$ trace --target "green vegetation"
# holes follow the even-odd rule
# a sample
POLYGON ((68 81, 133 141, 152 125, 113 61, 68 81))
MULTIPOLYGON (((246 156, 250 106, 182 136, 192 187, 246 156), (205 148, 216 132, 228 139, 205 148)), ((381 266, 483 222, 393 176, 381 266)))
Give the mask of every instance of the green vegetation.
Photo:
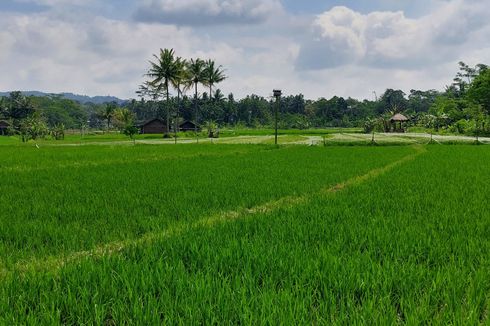
MULTIPOLYGON (((196 59, 188 60, 175 56, 172 50, 164 49, 154 59, 146 76, 150 79, 145 81, 138 92, 139 100, 134 99, 124 102, 118 107, 117 103, 99 104, 82 104, 53 95, 48 97, 25 97, 19 92, 14 92, 8 97, 0 98, 0 119, 9 122, 12 126, 5 132, 25 135, 24 139, 54 137, 52 129, 110 130, 123 132, 129 128, 128 121, 133 125, 158 117, 166 121, 166 130, 177 130, 176 125, 184 120, 197 121, 201 125, 212 122, 222 130, 228 129, 235 130, 257 129, 261 132, 274 127, 272 99, 251 94, 237 100, 231 92, 227 97, 215 86, 225 78, 222 67, 209 60, 196 59), (132 120, 121 120, 116 113, 122 109, 129 113, 132 120), (207 89, 200 94, 200 88, 207 89)), ((314 100, 305 99, 303 95, 288 95, 281 98, 279 129, 305 133, 316 133, 316 129, 335 128, 352 128, 368 132, 393 130, 390 118, 397 113, 402 113, 410 119, 401 129, 405 131, 420 131, 438 134, 456 134, 472 136, 490 136, 490 71, 486 65, 480 64, 472 68, 461 61, 459 71, 451 84, 443 91, 430 90, 426 91, 413 89, 408 95, 401 90, 388 89, 374 100, 359 100, 335 96, 329 99, 321 98, 314 100)))
POLYGON ((201 145, 167 146, 118 146, 50 147, 3 146, 0 161, 1 190, 0 197, 0 324, 208 324, 213 323, 270 324, 393 324, 398 323, 487 324, 490 304, 489 249, 490 216, 486 203, 490 190, 488 167, 490 148, 485 146, 347 147, 277 147, 266 145, 201 145))
MULTIPOLYGON (((366 156, 364 162, 352 165, 351 171, 343 171, 342 165, 357 158, 346 149, 332 150, 328 161, 321 159, 330 153, 320 148, 314 150, 291 148, 273 150, 269 147, 203 146, 188 145, 164 147, 150 146, 124 147, 40 148, 19 147, 1 149, 6 156, 2 161, 2 189, 7 189, 0 196, 2 221, 6 221, 10 215, 16 219, 3 226, 1 252, 9 254, 1 259, 8 263, 21 257, 36 255, 40 252, 50 253, 86 249, 99 243, 132 237, 156 230, 164 229, 166 225, 184 219, 196 218, 207 213, 215 213, 219 210, 253 206, 265 201, 291 194, 296 194, 317 189, 332 177, 333 182, 341 181, 344 175, 351 176, 359 170, 363 171, 386 160, 379 158, 369 158, 371 152, 367 149, 357 151, 357 157, 366 156), (73 234, 86 234, 87 238, 75 238, 73 234), (8 204, 12 198, 16 198, 15 205, 8 204), (271 162, 279 163, 280 169, 276 168, 271 162), (291 175, 288 179, 280 178, 285 174, 291 175), (307 160, 303 159, 305 154, 312 155, 307 160), (306 184, 302 179, 313 179, 306 184), (297 170, 298 166, 309 167, 297 170), (54 243, 46 246, 45 241, 54 243)), ((401 153, 407 153, 410 149, 400 149, 386 154, 396 158, 401 153)))

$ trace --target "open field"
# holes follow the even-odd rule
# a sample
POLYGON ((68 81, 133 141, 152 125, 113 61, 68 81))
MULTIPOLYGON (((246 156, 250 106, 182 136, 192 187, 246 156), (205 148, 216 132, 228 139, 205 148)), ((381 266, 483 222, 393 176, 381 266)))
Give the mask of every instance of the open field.
MULTIPOLYGON (((359 129, 330 129, 292 130, 279 130, 278 143, 285 145, 291 144, 314 145, 371 145, 372 135, 361 133, 359 129)), ((115 132, 103 134, 87 134, 82 137, 78 134, 67 134, 64 140, 57 141, 48 139, 44 140, 31 141, 27 144, 22 144, 18 137, 0 137, 0 145, 53 145, 60 146, 67 145, 71 146, 92 145, 130 145, 134 143, 126 136, 115 132)), ((199 143, 228 144, 274 144, 274 131, 266 129, 247 129, 245 130, 222 130, 220 138, 214 139, 207 138, 204 132, 199 136, 199 143)), ((402 145, 427 144, 431 138, 430 134, 424 133, 375 133, 375 142, 380 145, 402 145)), ((160 134, 136 135, 135 143, 150 145, 173 145, 176 141, 172 138, 164 139, 160 134)), ((432 135, 434 143, 449 144, 467 144, 475 142, 475 137, 456 135, 432 135)), ((177 142, 181 144, 196 144, 196 138, 192 137, 192 133, 180 133, 177 142)), ((490 144, 490 137, 480 137, 479 141, 483 144, 490 144)))
MULTIPOLYGON (((63 147, 59 146, 1 146, 0 154, 0 324, 230 324, 332 324, 366 324, 423 323, 486 324, 490 322, 490 257, 490 212, 487 205, 490 192, 490 147, 461 145, 445 146, 384 146, 380 147, 300 146, 274 147, 265 143, 260 145, 231 144, 108 146, 63 147)), ((301 135, 292 135, 290 143, 295 143, 301 135)))

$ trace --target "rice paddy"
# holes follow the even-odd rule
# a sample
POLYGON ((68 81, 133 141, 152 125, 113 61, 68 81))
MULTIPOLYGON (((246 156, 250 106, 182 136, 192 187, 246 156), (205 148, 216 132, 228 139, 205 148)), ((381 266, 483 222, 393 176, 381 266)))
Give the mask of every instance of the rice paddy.
POLYGON ((173 146, 140 145, 134 146, 1 146, 0 155, 0 324, 89 324, 108 325, 131 324, 457 324, 488 324, 490 304, 490 215, 488 198, 490 194, 490 147, 461 145, 439 146, 274 146, 265 143, 260 145, 230 144, 185 144, 173 146))

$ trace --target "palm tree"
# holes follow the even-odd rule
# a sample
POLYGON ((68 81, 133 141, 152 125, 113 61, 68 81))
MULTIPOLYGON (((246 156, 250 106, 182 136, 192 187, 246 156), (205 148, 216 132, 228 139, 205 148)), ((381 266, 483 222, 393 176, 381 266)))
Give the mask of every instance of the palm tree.
POLYGON ((221 65, 217 67, 216 68, 215 62, 211 60, 207 60, 206 63, 205 73, 206 77, 207 86, 209 87, 209 93, 210 101, 212 98, 212 89, 214 85, 219 83, 223 81, 227 78, 225 75, 221 65))
POLYGON ((112 103, 107 103, 104 110, 98 116, 107 122, 107 131, 109 130, 112 118, 114 115, 116 108, 117 110, 117 104, 114 102, 110 102, 112 103))
POLYGON ((222 93, 220 89, 217 89, 213 95, 213 97, 214 101, 218 102, 222 102, 224 99, 225 98, 223 93, 222 93))
POLYGON ((178 121, 179 115, 179 110, 181 107, 181 95, 188 89, 192 86, 192 82, 190 81, 188 69, 187 68, 188 64, 186 60, 181 58, 182 57, 177 57, 174 62, 176 67, 177 73, 171 81, 172 85, 177 91, 177 102, 176 115, 174 124, 175 142, 176 144, 177 142, 178 121))
POLYGON ((166 121, 167 127, 167 136, 170 129, 170 110, 169 105, 170 99, 169 90, 169 86, 171 82, 178 74, 178 68, 176 64, 175 65, 174 50, 172 49, 160 49, 160 55, 153 55, 157 61, 155 62, 150 61, 150 65, 151 67, 147 74, 148 77, 153 78, 150 82, 154 87, 158 88, 162 87, 165 91, 166 95, 166 113, 167 117, 166 121))
POLYGON ((114 116, 117 121, 120 128, 123 128, 134 123, 134 113, 128 109, 126 108, 119 108, 121 109, 116 109, 114 113, 114 116))
POLYGON ((197 59, 192 59, 188 62, 187 67, 189 82, 194 85, 195 89, 194 103, 195 115, 195 132, 197 137, 198 110, 198 84, 208 85, 208 80, 206 74, 206 62, 199 58, 197 59))

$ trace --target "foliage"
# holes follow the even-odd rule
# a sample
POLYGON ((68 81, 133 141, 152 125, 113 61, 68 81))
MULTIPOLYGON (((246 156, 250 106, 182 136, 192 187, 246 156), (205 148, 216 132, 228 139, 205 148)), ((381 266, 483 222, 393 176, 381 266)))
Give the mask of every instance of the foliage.
POLYGON ((207 129, 208 138, 219 138, 219 128, 217 124, 213 121, 206 121, 204 127, 205 125, 206 131, 207 129))
POLYGON ((125 128, 130 125, 134 125, 135 117, 133 112, 132 112, 127 108, 119 108, 115 110, 113 114, 114 118, 114 123, 117 128, 121 130, 125 128))
MULTIPOLYGON (((473 134, 471 125, 476 125, 475 121, 482 121, 481 133, 490 135, 487 121, 490 115, 490 71, 486 65, 480 64, 472 67, 462 62, 453 83, 443 91, 412 89, 408 95, 401 90, 388 89, 375 100, 359 100, 334 96, 330 98, 306 99, 302 94, 285 96, 281 98, 280 127, 298 129, 340 127, 345 128, 364 128, 367 119, 384 118, 383 130, 390 131, 389 115, 400 112, 411 117, 411 125, 421 128, 427 125, 425 115, 430 114, 438 119, 433 128, 437 132, 455 132, 473 134), (480 105, 483 111, 483 118, 475 114, 475 105, 480 105)), ((272 127, 274 122, 271 98, 250 94, 238 100, 232 93, 225 95, 216 85, 225 78, 224 70, 212 60, 193 59, 189 60, 176 56, 173 50, 164 49, 156 56, 147 77, 151 79, 144 81, 137 93, 142 98, 129 101, 121 106, 134 114, 135 121, 145 121, 156 117, 177 122, 181 120, 195 121, 199 124, 209 121, 215 121, 221 126, 244 126, 254 128, 263 128, 272 127), (207 92, 200 93, 200 87, 207 87, 207 92)), ((106 105, 81 104, 55 96, 43 97, 24 97, 20 92, 14 92, 8 97, 0 99, 0 118, 13 121, 17 132, 22 119, 38 111, 50 128, 60 123, 64 124, 67 129, 78 129, 88 121, 89 126, 95 129, 116 127, 120 130, 126 123, 120 123, 114 115, 119 106, 110 103, 106 105)))
POLYGON ((26 142, 30 140, 44 139, 49 133, 49 129, 45 121, 38 115, 34 115, 21 120, 19 128, 22 142, 26 142))
POLYGON ((111 125, 112 118, 113 118, 117 108, 117 103, 113 102, 105 104, 105 105, 99 112, 98 114, 100 118, 106 121, 107 125, 106 126, 108 131, 110 129, 111 125))
POLYGON ((65 136, 65 128, 64 124, 60 123, 58 124, 56 124, 50 131, 51 136, 56 140, 64 140, 65 136))
POLYGON ((472 102, 480 104, 487 115, 490 115, 490 69, 485 69, 482 73, 475 78, 469 89, 467 94, 467 98, 472 102))
POLYGON ((125 126, 122 131, 124 135, 128 136, 131 140, 133 140, 135 139, 135 135, 138 134, 139 130, 139 128, 138 128, 132 124, 129 124, 125 126))
POLYGON ((227 78, 225 75, 223 69, 222 71, 222 66, 216 66, 215 62, 212 60, 207 60, 205 64, 204 74, 205 76, 205 82, 209 87, 209 92, 210 100, 212 100, 211 94, 213 94, 213 90, 212 90, 214 85, 223 81, 227 78))
POLYGON ((35 113, 35 109, 30 99, 22 95, 21 92, 15 91, 17 92, 12 92, 7 100, 8 104, 6 108, 6 113, 7 117, 13 120, 16 126, 20 124, 22 120, 30 117, 35 113))

